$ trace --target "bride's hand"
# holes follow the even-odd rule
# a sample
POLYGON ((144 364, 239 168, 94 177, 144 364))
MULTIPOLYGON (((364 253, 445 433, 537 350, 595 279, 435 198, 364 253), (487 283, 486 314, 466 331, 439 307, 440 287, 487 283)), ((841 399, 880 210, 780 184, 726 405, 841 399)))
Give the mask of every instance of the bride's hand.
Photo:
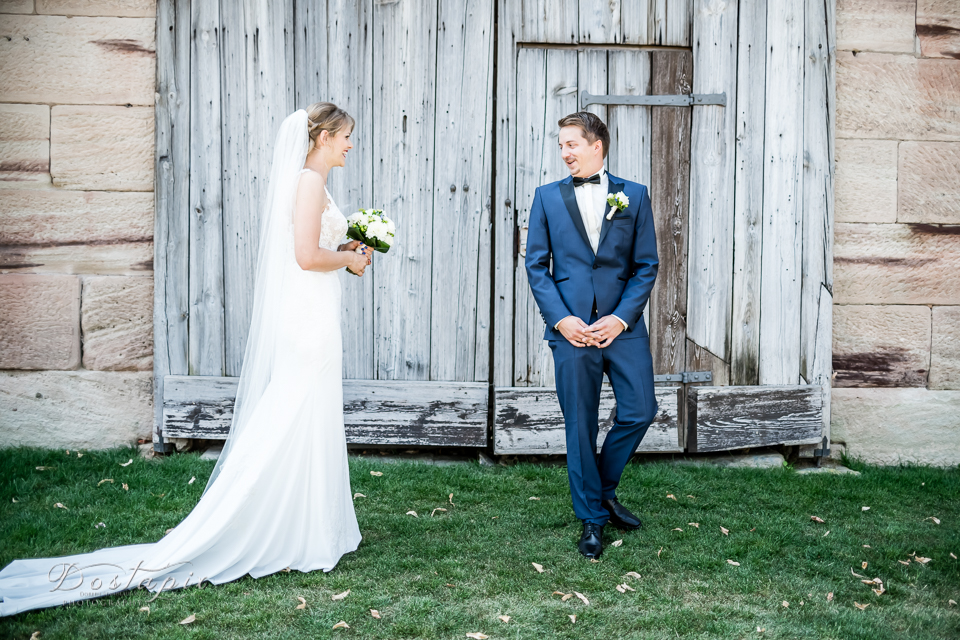
POLYGON ((360 242, 356 240, 351 240, 339 246, 338 251, 345 251, 354 252, 357 248, 361 246, 360 242))
POLYGON ((350 259, 347 266, 352 272, 358 276, 362 276, 366 267, 371 261, 365 253, 350 253, 350 259))

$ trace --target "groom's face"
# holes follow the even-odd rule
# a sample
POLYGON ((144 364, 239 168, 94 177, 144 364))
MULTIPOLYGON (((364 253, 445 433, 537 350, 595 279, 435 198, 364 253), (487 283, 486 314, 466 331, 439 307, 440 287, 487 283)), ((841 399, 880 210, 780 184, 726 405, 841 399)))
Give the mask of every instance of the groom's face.
POLYGON ((559 136, 560 153, 572 176, 579 177, 588 177, 599 171, 603 165, 603 158, 602 143, 599 139, 592 143, 587 140, 582 129, 578 126, 565 126, 560 129, 559 136))

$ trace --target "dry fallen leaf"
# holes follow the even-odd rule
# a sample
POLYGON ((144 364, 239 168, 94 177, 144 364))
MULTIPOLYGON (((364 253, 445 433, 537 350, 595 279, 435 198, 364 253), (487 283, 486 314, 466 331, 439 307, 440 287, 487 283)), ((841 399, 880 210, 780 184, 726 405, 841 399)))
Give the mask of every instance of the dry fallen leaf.
POLYGON ((106 528, 106 527, 105 523, 101 522, 100 522, 95 525, 95 528, 106 528))
POLYGON ((932 559, 928 558, 919 556, 915 556, 913 560, 921 564, 927 564, 932 559))
POLYGON ((950 599, 948 600, 948 604, 952 606, 956 606, 957 604, 956 600, 950 599))
POLYGON ((332 627, 333 629, 342 628, 343 628, 347 629, 351 627, 344 621, 342 619, 341 621, 337 623, 332 627))
POLYGON ((476 640, 486 640, 489 636, 482 634, 484 633, 477 632, 473 633, 466 633, 466 637, 476 640))
POLYGON ((450 493, 448 497, 449 504, 451 504, 452 506, 456 506, 455 505, 453 502, 453 493, 450 493))
POLYGON ((561 599, 562 602, 565 602, 573 597, 573 596, 572 592, 571 594, 564 594, 561 599))
POLYGON ((687 494, 689 495, 685 496, 692 499, 695 499, 695 496, 687 494))
POLYGON ((672 499, 676 501, 677 500, 675 496, 672 494, 667 494, 667 496, 665 496, 669 499, 672 499))
POLYGON ((828 602, 833 600, 834 595, 833 592, 829 592, 831 593, 828 593, 826 598, 828 602))
POLYGON ((149 615, 150 611, 150 607, 148 606, 144 606, 139 608, 139 611, 144 611, 148 613, 149 615))
POLYGON ((539 497, 535 497, 531 496, 528 500, 533 501, 539 501, 540 499, 539 497))
POLYGON ((297 600, 299 600, 300 604, 296 606, 295 610, 301 610, 305 609, 307 605, 306 601, 303 597, 299 596, 297 596, 297 600))
POLYGON ((338 601, 342 600, 347 597, 350 593, 350 589, 347 590, 343 592, 332 596, 331 599, 333 601, 338 601))
POLYGON ((658 558, 660 557, 663 549, 663 547, 662 547, 657 551, 658 558))
MULTIPOLYGON (((127 483, 122 483, 122 488, 125 490, 129 490, 129 487, 127 483)), ((160 494, 159 498, 160 497, 162 497, 166 494, 160 494)))
POLYGON ((35 631, 30 637, 30 640, 39 640, 41 636, 39 631, 35 631))
POLYGON ((12 503, 17 503, 19 502, 16 498, 12 498, 12 503))
POLYGON ((169 528, 165 530, 165 535, 168 534, 174 530, 174 528, 169 528))
MULTIPOLYGON (((954 560, 958 559, 956 555, 955 554, 951 552, 950 555, 954 560)), ((14 501, 16 501, 15 499, 14 501)))
POLYGON ((864 548, 873 548, 869 545, 865 544, 861 546, 864 548))
POLYGON ((415 517, 418 517, 418 515, 416 511, 411 510, 411 511, 406 512, 406 515, 411 515, 415 517))
POLYGON ((765 628, 763 628, 758 626, 756 629, 757 631, 757 633, 761 633, 765 632, 765 628))
POLYGON ((868 506, 864 506, 860 509, 862 509, 862 511, 866 511, 870 510, 870 507, 868 506))
POLYGON ((899 563, 903 565, 909 566, 911 563, 908 561, 898 560, 899 563))
POLYGON ((873 589, 874 593, 879 596, 886 592, 883 586, 881 585, 879 589, 873 589))
POLYGON ((544 573, 544 569, 542 565, 535 562, 531 563, 538 573, 544 573))
POLYGON ((281 573, 282 572, 290 573, 292 571, 290 567, 285 567, 287 568, 281 569, 281 573))
POLYGON ((641 575, 636 572, 631 571, 625 574, 627 576, 633 577, 637 579, 641 579, 641 575))
POLYGON ((610 546, 614 547, 618 547, 622 545, 623 544, 623 540, 622 539, 618 539, 610 544, 610 546))
POLYGON ((691 522, 687 524, 690 526, 692 526, 696 528, 699 528, 700 524, 695 522, 691 522))
POLYGON ((784 600, 782 603, 782 605, 784 608, 788 608, 789 606, 789 602, 784 600))
POLYGON ((938 525, 942 523, 941 522, 938 518, 932 516, 924 519, 925 520, 931 520, 936 524, 938 525))
POLYGON ((821 518, 817 516, 813 515, 815 516, 811 516, 811 520, 818 523, 824 523, 825 521, 821 518))
POLYGON ((379 471, 372 471, 371 470, 370 475, 378 477, 383 476, 383 473, 379 471))
POLYGON ((720 526, 720 528, 721 532, 725 535, 728 535, 730 531, 722 526, 720 526))
POLYGON ((595 558, 591 558, 590 561, 592 563, 600 563, 600 560, 599 560, 595 558))
POLYGON ((579 598, 584 604, 589 605, 589 600, 582 594, 578 592, 574 591, 573 594, 579 598))
POLYGON ((56 508, 60 508, 65 510, 69 509, 66 506, 61 503, 57 502, 59 503, 55 503, 54 507, 56 508))
POLYGON ((125 463, 120 463, 120 466, 123 467, 129 466, 133 462, 132 458, 125 463))
POLYGON ((193 623, 196 619, 196 615, 192 614, 178 623, 181 625, 185 625, 193 623))
POLYGON ((190 477, 192 478, 188 481, 188 485, 192 484, 194 483, 196 479, 195 476, 194 477, 190 477))
POLYGON ((56 467, 44 466, 37 466, 36 469, 41 471, 54 469, 56 467))
POLYGON ((511 617, 506 615, 501 615, 497 618, 501 620, 501 621, 505 623, 509 623, 511 617))
POLYGON ((373 618, 377 619, 381 619, 381 615, 379 611, 374 609, 370 609, 370 614, 373 618))
POLYGON ((353 497, 355 499, 359 498, 363 498, 368 497, 361 493, 355 493, 353 497))
POLYGON ((853 568, 851 568, 851 574, 859 578, 863 578, 866 576, 863 576, 854 572, 853 568))
POLYGON ((571 621, 571 623, 576 623, 576 620, 577 616, 575 615, 568 615, 571 621))
POLYGON ((878 578, 873 578, 875 579, 867 579, 861 580, 862 583, 870 585, 879 584, 877 585, 882 584, 882 580, 878 578))
POLYGON ((869 605, 870 604, 862 604, 855 602, 854 603, 855 606, 862 611, 866 609, 869 605))
POLYGON ((823 535, 822 537, 826 537, 828 534, 829 536, 830 530, 827 530, 823 535))
POLYGON ((97 485, 98 487, 102 485, 103 483, 107 482, 114 483, 114 480, 110 478, 100 480, 97 485))
POLYGON ((78 459, 79 458, 83 456, 83 453, 78 452, 77 455, 78 459))
POLYGON ((627 584, 623 583, 618 585, 617 584, 616 588, 620 593, 624 593, 628 590, 631 591, 635 591, 635 589, 631 587, 627 584))
POLYGON ((671 530, 674 531, 681 531, 682 533, 683 529, 681 528, 675 528, 671 530))
POLYGON ((864 561, 861 564, 861 568, 865 570, 868 566, 868 562, 864 561))
POLYGON ((445 512, 448 510, 444 508, 435 508, 431 513, 431 517, 433 517, 434 516, 436 512, 445 512))
POLYGON ((740 563, 730 559, 727 559, 727 563, 733 566, 740 566, 740 563))

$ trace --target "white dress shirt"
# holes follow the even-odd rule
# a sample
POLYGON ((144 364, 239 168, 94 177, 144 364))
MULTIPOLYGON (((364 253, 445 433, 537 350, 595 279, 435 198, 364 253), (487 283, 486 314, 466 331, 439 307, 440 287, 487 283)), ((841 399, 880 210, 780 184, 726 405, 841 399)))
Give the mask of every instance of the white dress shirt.
MULTIPOLYGON (((575 195, 580 213, 592 250, 597 254, 603 218, 607 205, 606 199, 608 194, 609 182, 605 167, 602 167, 598 174, 600 178, 600 184, 585 183, 575 187, 575 195)), ((612 315, 623 324, 624 331, 628 329, 628 324, 617 316, 612 315)), ((561 322, 566 319, 566 316, 554 326, 556 330, 561 322)))

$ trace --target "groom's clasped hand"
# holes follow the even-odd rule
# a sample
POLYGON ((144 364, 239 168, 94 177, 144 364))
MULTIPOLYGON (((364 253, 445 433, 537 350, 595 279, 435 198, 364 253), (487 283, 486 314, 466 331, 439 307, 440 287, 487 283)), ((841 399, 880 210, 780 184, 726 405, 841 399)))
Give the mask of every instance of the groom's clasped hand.
POLYGON ((575 347, 587 347, 594 346, 600 348, 606 348, 623 330, 623 324, 613 316, 606 316, 589 325, 579 318, 574 316, 570 316, 559 322, 558 329, 565 338, 575 347))

